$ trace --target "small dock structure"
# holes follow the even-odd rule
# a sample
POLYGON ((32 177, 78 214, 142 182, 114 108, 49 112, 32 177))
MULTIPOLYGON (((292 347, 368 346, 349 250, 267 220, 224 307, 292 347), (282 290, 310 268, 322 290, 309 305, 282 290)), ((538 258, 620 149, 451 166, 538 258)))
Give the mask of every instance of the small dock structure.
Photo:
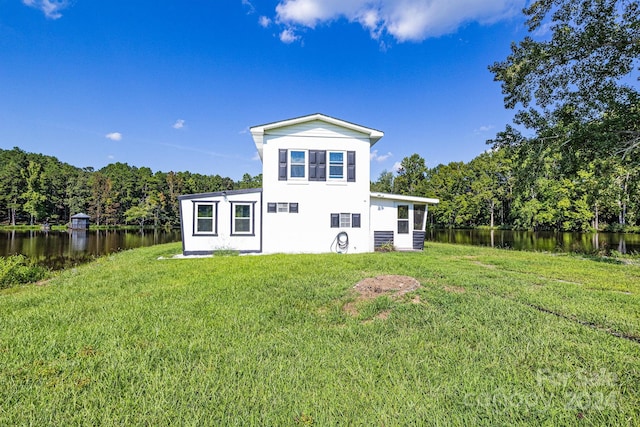
POLYGON ((84 213, 79 213, 70 217, 70 223, 69 228, 72 230, 85 230, 89 229, 90 216, 84 213))

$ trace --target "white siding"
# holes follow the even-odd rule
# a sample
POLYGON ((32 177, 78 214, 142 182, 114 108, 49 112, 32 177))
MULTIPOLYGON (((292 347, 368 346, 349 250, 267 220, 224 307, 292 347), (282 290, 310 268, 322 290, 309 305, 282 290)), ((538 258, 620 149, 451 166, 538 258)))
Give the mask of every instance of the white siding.
MULTIPOLYGON (((226 193, 212 193, 180 197, 183 250, 184 254, 208 253, 222 249, 235 249, 243 252, 286 253, 319 253, 343 250, 336 245, 338 233, 347 232, 350 244, 346 251, 350 253, 374 251, 374 231, 393 231, 395 245, 399 248, 412 248, 413 220, 413 203, 427 204, 439 202, 433 199, 374 193, 370 193, 370 146, 383 136, 382 132, 320 115, 314 115, 255 127, 251 131, 263 162, 263 189, 231 191, 226 193), (198 235, 194 231, 194 204, 201 200, 217 201, 217 235, 198 235), (304 179, 279 180, 279 150, 307 151, 304 179), (255 202, 253 235, 235 236, 232 232, 232 202, 255 202), (326 181, 309 181, 309 150, 326 151, 326 181), (332 150, 344 152, 344 180, 332 180, 329 176, 329 154, 332 150), (332 227, 331 214, 349 214, 351 222, 354 214, 359 215, 360 227, 344 226, 332 227), (397 205, 409 205, 408 233, 398 234, 397 205), (269 204, 297 204, 297 212, 268 211, 269 204), (348 179, 348 157, 350 152, 355 152, 355 182, 348 179)), ((287 166, 292 159, 287 155, 287 166)))
POLYGON ((215 193, 180 197, 182 235, 183 241, 183 253, 188 254, 212 253, 217 250, 233 249, 242 252, 261 252, 261 237, 262 217, 261 194, 259 190, 254 192, 244 192, 237 194, 231 192, 226 196, 215 193), (209 235, 199 235, 194 232, 194 222, 195 216, 194 207, 196 203, 205 201, 210 202, 217 202, 217 236, 209 235), (254 206, 253 213, 253 235, 233 235, 232 230, 233 213, 232 209, 233 203, 239 203, 246 202, 254 206))
MULTIPOLYGON (((312 138, 341 138, 358 139, 369 142, 368 135, 351 129, 347 129, 336 125, 317 120, 307 122, 293 125, 266 131, 264 136, 280 136, 312 138)), ((318 149, 322 149, 320 146, 318 149)))
POLYGON ((370 233, 371 245, 370 247, 373 251, 373 237, 375 231, 394 231, 394 246, 399 249, 413 249, 413 236, 414 226, 413 203, 408 201, 402 201, 387 199, 383 199, 371 197, 371 228, 370 233), (398 205, 409 205, 409 233, 398 234, 398 209, 398 205))
POLYGON ((370 143, 364 134, 319 121, 277 129, 277 136, 271 133, 264 136, 263 157, 263 194, 264 206, 263 251, 268 253, 279 252, 301 252, 312 253, 329 252, 336 249, 332 244, 340 231, 348 232, 349 239, 349 252, 369 252, 369 182, 370 168, 369 163, 370 143), (356 182, 309 181, 278 180, 278 154, 280 149, 299 150, 356 151, 356 182), (331 213, 341 213, 360 214, 361 228, 331 228, 331 213), (266 213, 267 203, 292 202, 299 204, 299 213, 266 213))

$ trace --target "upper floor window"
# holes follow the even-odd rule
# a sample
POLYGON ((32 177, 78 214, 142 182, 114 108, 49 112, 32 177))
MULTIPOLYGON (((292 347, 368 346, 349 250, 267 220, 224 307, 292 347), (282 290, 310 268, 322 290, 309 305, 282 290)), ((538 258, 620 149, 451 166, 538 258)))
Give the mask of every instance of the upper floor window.
POLYGON ((329 152, 329 179, 344 179, 344 152, 329 152))
POLYGON ((296 151, 292 150, 290 153, 290 169, 289 178, 297 178, 304 179, 306 176, 305 170, 306 170, 306 151, 296 151))
POLYGON ((279 149, 278 158, 278 180, 283 181, 291 180, 300 181, 316 181, 341 180, 349 182, 356 182, 356 151, 297 150, 279 149))

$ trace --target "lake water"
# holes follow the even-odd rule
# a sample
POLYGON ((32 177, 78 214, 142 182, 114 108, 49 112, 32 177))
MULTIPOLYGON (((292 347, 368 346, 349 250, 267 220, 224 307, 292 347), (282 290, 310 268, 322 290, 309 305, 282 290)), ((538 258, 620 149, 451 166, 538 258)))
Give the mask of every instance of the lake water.
MULTIPOLYGON (((179 230, 146 230, 142 232, 134 230, 115 230, 89 231, 76 230, 72 231, 0 231, 0 256, 22 254, 52 269, 60 269, 92 260, 96 257, 123 250, 158 244, 180 241, 181 236, 179 230)), ((623 253, 640 253, 640 234, 604 233, 567 233, 500 230, 458 230, 440 229, 427 231, 426 240, 439 242, 536 251, 594 253, 600 251, 608 253, 613 250, 623 253)))
POLYGON ((91 260, 96 257, 124 250, 145 246, 180 241, 180 232, 176 230, 102 230, 98 231, 88 230, 74 230, 68 231, 0 231, 0 256, 6 256, 16 254, 22 254, 36 261, 40 264, 53 269, 59 269, 71 266, 91 260))
POLYGON ((561 252, 595 253, 599 251, 609 253, 614 250, 624 254, 640 253, 640 234, 607 233, 538 232, 503 230, 457 230, 439 229, 427 231, 426 241, 461 244, 486 246, 519 250, 561 252))

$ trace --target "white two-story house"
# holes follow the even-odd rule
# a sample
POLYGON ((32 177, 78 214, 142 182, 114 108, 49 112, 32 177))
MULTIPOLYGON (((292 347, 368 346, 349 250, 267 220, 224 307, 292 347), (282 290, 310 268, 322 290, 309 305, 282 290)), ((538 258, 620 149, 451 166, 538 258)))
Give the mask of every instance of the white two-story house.
POLYGON ((311 253, 334 252, 348 253, 370 252, 388 243, 399 249, 423 249, 428 205, 438 203, 436 199, 370 192, 370 149, 383 136, 383 132, 320 114, 314 114, 252 127, 250 131, 263 164, 263 188, 184 195, 179 197, 184 255, 198 255, 211 254, 218 250, 236 250, 242 253, 311 253))

